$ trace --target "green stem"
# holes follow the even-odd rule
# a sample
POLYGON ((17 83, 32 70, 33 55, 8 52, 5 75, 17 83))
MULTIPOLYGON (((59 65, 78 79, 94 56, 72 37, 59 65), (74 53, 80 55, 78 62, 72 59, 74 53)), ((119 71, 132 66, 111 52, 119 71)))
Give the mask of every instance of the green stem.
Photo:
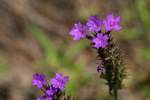
POLYGON ((116 88, 114 91, 114 100, 117 100, 118 98, 118 92, 116 88))
POLYGON ((115 70, 115 74, 114 83, 114 96, 115 100, 117 100, 118 96, 118 68, 116 66, 115 70))

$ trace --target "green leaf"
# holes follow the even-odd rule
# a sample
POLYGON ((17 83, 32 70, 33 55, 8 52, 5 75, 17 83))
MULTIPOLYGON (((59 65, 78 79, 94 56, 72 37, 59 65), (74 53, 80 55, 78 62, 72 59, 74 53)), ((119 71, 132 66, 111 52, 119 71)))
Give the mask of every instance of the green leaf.
POLYGON ((35 26, 34 26, 30 29, 32 33, 36 38, 40 44, 43 48, 44 50, 46 63, 50 64, 52 66, 58 67, 59 63, 58 65, 59 62, 59 59, 57 53, 57 51, 48 37, 47 35, 46 37, 46 35, 42 30, 35 26))
POLYGON ((147 99, 145 100, 150 100, 150 85, 146 84, 148 85, 143 85, 141 88, 142 91, 144 95, 147 99))
POLYGON ((85 42, 77 42, 73 45, 71 45, 67 48, 67 52, 66 50, 65 55, 67 59, 65 60, 69 60, 70 59, 71 60, 76 56, 80 54, 82 50, 83 50, 87 47, 87 43, 85 42))
POLYGON ((0 73, 4 73, 6 70, 7 72, 8 66, 7 64, 2 64, 4 63, 0 64, 0 73))
POLYGON ((140 52, 142 59, 149 60, 150 60, 150 48, 144 48, 140 50, 140 52))
MULTIPOLYGON (((143 23, 146 29, 146 32, 147 30, 149 37, 150 35, 150 30, 149 25, 150 27, 150 13, 148 12, 150 12, 148 8, 148 3, 144 0, 138 0, 136 1, 137 9, 139 12, 139 16, 140 16, 143 23)), ((146 34, 146 33, 145 32, 145 34, 146 34)))

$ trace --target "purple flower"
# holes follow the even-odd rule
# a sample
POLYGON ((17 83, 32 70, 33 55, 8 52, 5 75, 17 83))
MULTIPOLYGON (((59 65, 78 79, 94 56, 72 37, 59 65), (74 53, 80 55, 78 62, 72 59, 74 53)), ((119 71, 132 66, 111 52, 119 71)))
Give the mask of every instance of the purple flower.
POLYGON ((94 47, 98 49, 98 48, 102 47, 100 48, 106 48, 106 47, 108 43, 109 36, 107 34, 105 35, 101 34, 97 34, 97 36, 92 39, 93 44, 94 42, 94 47))
POLYGON ((97 16, 91 16, 88 21, 86 25, 86 26, 90 33, 91 32, 97 32, 101 30, 101 24, 102 24, 101 20, 98 19, 97 16))
POLYGON ((41 87, 42 89, 45 84, 46 86, 46 82, 45 75, 44 74, 34 74, 33 77, 32 83, 35 87, 36 86, 41 89, 41 87))
POLYGON ((37 100, 52 100, 52 97, 51 96, 47 96, 41 97, 43 96, 38 96, 37 100))
POLYGON ((86 28, 79 22, 77 23, 75 23, 74 26, 69 33, 71 35, 72 35, 74 40, 80 40, 81 38, 85 38, 86 36, 86 28))
POLYGON ((111 31, 113 29, 117 31, 119 31, 121 29, 120 22, 120 16, 114 17, 113 14, 109 14, 108 16, 107 14, 106 20, 103 21, 106 31, 111 31))
POLYGON ((46 97, 45 100, 52 100, 52 97, 46 97))
POLYGON ((38 96, 37 99, 38 100, 44 100, 42 96, 38 96))
POLYGON ((53 96, 57 91, 58 89, 51 87, 46 90, 46 94, 49 96, 53 96))
POLYGON ((69 78, 66 76, 62 76, 62 74, 58 73, 57 72, 55 77, 51 79, 51 84, 49 85, 45 85, 50 83, 47 83, 46 78, 44 74, 34 74, 33 77, 32 83, 33 85, 38 87, 43 93, 42 96, 38 96, 37 100, 53 100, 53 98, 57 98, 57 96, 59 92, 63 92, 64 89, 67 82, 68 82, 69 78))
POLYGON ((51 81, 51 85, 55 88, 57 88, 63 91, 65 87, 65 86, 69 80, 69 77, 68 76, 64 76, 63 78, 62 74, 58 73, 57 72, 55 78, 52 78, 51 81))

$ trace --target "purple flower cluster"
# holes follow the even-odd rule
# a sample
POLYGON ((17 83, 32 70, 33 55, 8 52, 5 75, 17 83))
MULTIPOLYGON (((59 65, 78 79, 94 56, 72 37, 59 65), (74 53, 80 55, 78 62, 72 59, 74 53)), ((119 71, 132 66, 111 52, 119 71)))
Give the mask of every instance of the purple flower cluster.
POLYGON ((113 29, 117 31, 119 31, 121 28, 120 23, 119 25, 120 21, 120 16, 114 17, 113 14, 108 14, 110 15, 107 15, 106 19, 103 21, 105 28, 106 31, 111 31, 113 29))
POLYGON ((85 25, 84 25, 79 22, 73 25, 75 26, 71 29, 70 34, 73 38, 75 40, 87 39, 90 41, 91 47, 96 49, 98 56, 99 64, 97 67, 97 71, 99 75, 100 73, 100 78, 106 79, 109 90, 110 95, 114 96, 115 100, 117 100, 117 98, 118 90, 121 89, 122 85, 122 82, 126 75, 124 66, 123 65, 123 61, 122 56, 118 47, 116 47, 116 45, 112 38, 111 33, 113 30, 118 31, 122 29, 122 28, 120 24, 121 18, 120 16, 114 16, 113 14, 109 14, 102 20, 101 20, 96 16, 91 16, 88 20, 85 25))
POLYGON ((103 48, 107 48, 106 47, 108 43, 109 36, 108 35, 98 34, 97 33, 96 37, 93 38, 92 41, 94 44, 93 46, 96 48, 101 48, 99 47, 103 48))
POLYGON ((68 77, 66 76, 63 77, 62 74, 56 73, 56 74, 55 78, 53 78, 51 79, 51 83, 54 88, 58 88, 63 91, 65 87, 65 85, 68 81, 68 77))
POLYGON ((106 48, 109 43, 108 42, 108 41, 110 37, 109 33, 113 30, 118 31, 121 29, 120 22, 120 16, 114 17, 113 14, 109 14, 109 15, 105 17, 107 18, 103 20, 99 20, 97 16, 91 16, 88 20, 85 26, 83 25, 79 22, 74 24, 74 26, 69 33, 69 34, 74 37, 72 38, 75 40, 79 40, 85 38, 89 38, 90 36, 90 39, 93 45, 92 47, 96 48, 97 49, 102 48, 106 48), (105 29, 105 32, 102 32, 101 28, 102 28, 103 25, 105 29))
POLYGON ((99 20, 97 16, 91 16, 86 24, 86 26, 89 32, 99 32, 101 30, 101 26, 102 22, 103 21, 99 20))
POLYGON ((81 38, 85 38, 86 36, 86 28, 79 22, 77 23, 75 23, 73 28, 71 30, 69 34, 72 35, 74 40, 80 40, 81 38))
POLYGON ((34 86, 36 86, 40 89, 44 87, 46 84, 46 78, 44 74, 37 74, 37 73, 33 75, 34 80, 33 78, 32 83, 34 86))
POLYGON ((32 84, 38 88, 43 92, 44 92, 44 95, 42 96, 38 96, 37 100, 53 100, 54 96, 57 96, 57 93, 65 91, 64 90, 66 85, 69 80, 69 77, 67 76, 63 76, 62 74, 58 73, 56 73, 56 76, 50 80, 48 81, 50 82, 47 81, 45 75, 43 74, 34 74, 33 77, 32 84))

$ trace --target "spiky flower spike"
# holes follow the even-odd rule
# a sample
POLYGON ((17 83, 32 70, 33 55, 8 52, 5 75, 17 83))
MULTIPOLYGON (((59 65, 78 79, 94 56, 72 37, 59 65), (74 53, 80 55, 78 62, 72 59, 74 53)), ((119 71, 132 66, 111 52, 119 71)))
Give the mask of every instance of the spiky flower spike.
POLYGON ((97 68, 98 73, 100 73, 100 77, 106 80, 109 88, 109 94, 115 97, 115 100, 117 100, 117 95, 119 88, 120 90, 122 86, 122 82, 126 75, 125 74, 125 68, 123 62, 122 56, 119 49, 114 42, 112 37, 110 33, 111 33, 112 30, 118 31, 121 29, 120 22, 120 16, 114 17, 113 14, 109 14, 104 21, 100 20, 99 20, 97 16, 93 16, 89 18, 88 22, 86 23, 85 27, 82 25, 82 28, 84 29, 77 29, 76 24, 75 25, 72 29, 71 31, 73 38, 77 38, 75 36, 83 34, 85 36, 79 39, 73 39, 75 40, 79 40, 84 38, 89 39, 92 45, 91 47, 96 49, 98 54, 98 57, 100 60, 99 64, 97 68), (103 33, 101 29, 103 26, 105 29, 105 31, 103 33), (84 33, 79 31, 74 31, 77 30, 84 30, 84 33), (86 30, 85 32, 85 28, 86 27, 86 30))
POLYGON ((43 95, 42 96, 38 96, 37 99, 38 100, 77 100, 74 98, 69 96, 65 96, 64 91, 66 85, 69 80, 69 77, 67 76, 63 76, 62 74, 58 73, 55 74, 57 75, 53 78, 49 80, 46 80, 46 78, 44 74, 37 74, 39 73, 33 75, 33 77, 32 84, 38 88, 43 92, 43 95))

